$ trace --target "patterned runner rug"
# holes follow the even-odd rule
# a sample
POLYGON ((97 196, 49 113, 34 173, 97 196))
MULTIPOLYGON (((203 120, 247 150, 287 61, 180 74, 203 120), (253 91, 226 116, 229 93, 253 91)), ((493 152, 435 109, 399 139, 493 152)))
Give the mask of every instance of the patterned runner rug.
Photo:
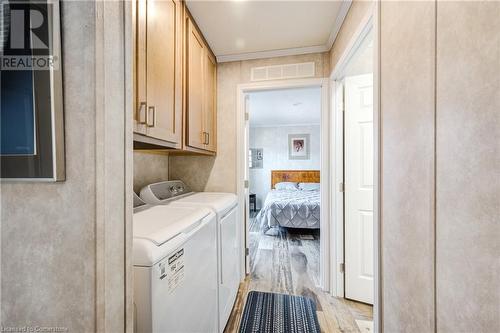
POLYGON ((317 317, 315 304, 311 299, 301 296, 294 296, 274 293, 270 293, 251 291, 248 295, 240 325, 239 333, 320 333, 320 328, 317 317))

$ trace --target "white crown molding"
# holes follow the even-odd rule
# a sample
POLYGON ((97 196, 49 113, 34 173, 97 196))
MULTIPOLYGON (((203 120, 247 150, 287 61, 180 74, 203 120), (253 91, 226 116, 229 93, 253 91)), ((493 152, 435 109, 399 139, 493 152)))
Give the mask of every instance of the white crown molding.
POLYGON ((328 52, 332 47, 348 12, 352 3, 352 0, 343 0, 333 27, 326 44, 314 46, 264 51, 253 52, 227 55, 220 55, 216 57, 218 63, 248 60, 269 58, 286 56, 328 52))
POLYGON ((271 128, 280 127, 278 128, 285 127, 306 127, 319 126, 322 124, 320 123, 309 123, 289 124, 278 124, 272 125, 274 124, 266 125, 252 125, 251 122, 249 127, 250 129, 255 128, 271 128))
POLYGON ((258 59, 278 57, 296 55, 325 52, 329 50, 325 45, 319 45, 317 46, 303 47, 264 51, 237 54, 229 55, 225 55, 217 56, 217 62, 221 63, 222 62, 240 61, 258 59))
POLYGON ((326 45, 330 51, 337 37, 343 23, 345 19, 352 4, 352 0, 342 0, 342 4, 341 5, 335 22, 326 45))

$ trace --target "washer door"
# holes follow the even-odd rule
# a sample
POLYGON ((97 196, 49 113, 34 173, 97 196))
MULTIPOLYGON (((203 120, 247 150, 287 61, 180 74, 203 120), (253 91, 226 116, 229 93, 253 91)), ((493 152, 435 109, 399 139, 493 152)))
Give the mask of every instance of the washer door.
POLYGON ((236 296, 238 289, 240 277, 239 258, 240 251, 239 246, 239 235, 237 221, 237 209, 233 208, 228 214, 223 217, 219 223, 220 240, 219 257, 220 267, 219 302, 220 310, 219 314, 220 318, 220 332, 223 332, 224 329, 231 312, 236 296))
POLYGON ((181 246, 172 251, 166 258, 154 266, 151 276, 152 282, 152 332, 183 332, 188 333, 193 332, 217 332, 217 276, 216 223, 215 217, 209 222, 188 236, 188 240, 181 246))

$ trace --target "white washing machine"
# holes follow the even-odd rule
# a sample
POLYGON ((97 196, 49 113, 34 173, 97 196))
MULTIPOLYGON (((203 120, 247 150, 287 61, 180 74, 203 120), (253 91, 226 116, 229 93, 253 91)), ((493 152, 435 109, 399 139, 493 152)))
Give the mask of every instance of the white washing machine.
POLYGON ((134 193, 133 242, 134 289, 134 300, 136 324, 135 332, 176 333, 218 332, 217 310, 217 256, 216 215, 207 207, 151 206, 144 203, 134 193))
POLYGON ((142 199, 146 202, 153 205, 162 205, 196 207, 208 207, 214 211, 217 216, 218 252, 218 283, 219 332, 223 332, 226 325, 235 301, 241 277, 240 262, 240 250, 241 246, 239 225, 238 220, 238 210, 237 195, 230 193, 208 192, 191 192, 189 188, 181 181, 166 181, 148 185, 142 189, 140 194, 142 199))

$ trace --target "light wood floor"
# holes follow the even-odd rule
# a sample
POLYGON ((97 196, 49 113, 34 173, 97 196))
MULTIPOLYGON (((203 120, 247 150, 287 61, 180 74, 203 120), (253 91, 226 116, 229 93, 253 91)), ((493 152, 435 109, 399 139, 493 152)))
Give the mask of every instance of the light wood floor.
POLYGON ((319 280, 319 231, 299 229, 273 228, 264 235, 261 231, 261 226, 257 225, 253 213, 250 224, 250 266, 251 272, 240 285, 236 302, 225 330, 226 333, 237 332, 248 292, 252 290, 306 296, 311 298, 316 302, 318 318, 322 332, 361 332, 355 320, 373 320, 372 306, 340 298, 332 297, 317 288, 319 280))

